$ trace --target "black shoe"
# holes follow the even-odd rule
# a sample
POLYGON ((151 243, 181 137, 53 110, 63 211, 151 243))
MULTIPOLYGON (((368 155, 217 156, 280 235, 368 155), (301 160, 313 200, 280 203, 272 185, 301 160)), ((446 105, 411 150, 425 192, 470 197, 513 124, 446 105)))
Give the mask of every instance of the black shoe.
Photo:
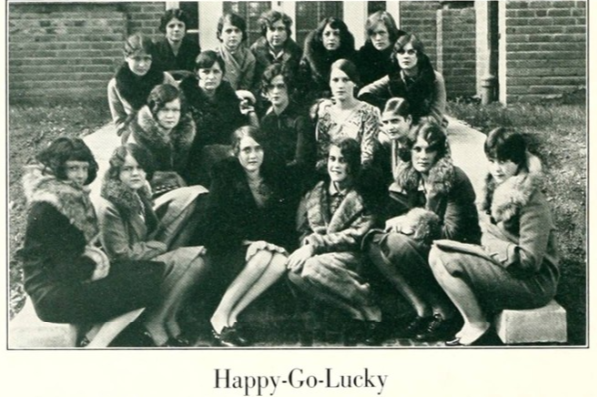
POLYGON ((224 327, 220 333, 218 333, 212 329, 213 343, 214 346, 227 347, 244 347, 249 345, 249 342, 242 336, 238 334, 237 330, 233 327, 224 327))
POLYGON ((417 316, 402 330, 401 335, 403 337, 415 337, 419 334, 426 330, 429 324, 433 319, 433 317, 423 317, 417 316))
POLYGON ((368 346, 380 346, 384 339, 383 328, 381 322, 371 321, 367 321, 365 325, 364 344, 368 346))
POLYGON ((187 347, 191 346, 189 339, 188 339, 182 335, 180 335, 176 337, 170 337, 167 343, 168 346, 173 347, 187 347))
POLYGON ((453 318, 445 319, 441 315, 436 313, 423 331, 417 334, 414 338, 420 341, 435 341, 445 339, 453 336, 456 331, 458 327, 458 323, 457 319, 453 318))

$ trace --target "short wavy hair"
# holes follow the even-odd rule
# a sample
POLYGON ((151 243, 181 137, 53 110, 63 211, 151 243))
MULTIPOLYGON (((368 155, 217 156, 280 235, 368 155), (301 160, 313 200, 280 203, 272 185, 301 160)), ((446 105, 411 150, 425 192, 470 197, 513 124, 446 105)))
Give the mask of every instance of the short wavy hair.
POLYGON ((158 112, 164 108, 166 104, 180 98, 181 110, 181 116, 185 114, 187 110, 185 97, 181 90, 170 84, 160 84, 153 88, 148 96, 147 103, 148 107, 154 118, 156 117, 158 112))
POLYGON ((271 10, 266 12, 261 15, 258 21, 260 28, 262 36, 266 36, 268 29, 275 23, 281 20, 285 27, 289 39, 292 35, 292 31, 291 27, 293 22, 292 18, 285 14, 276 10, 271 10))
POLYGON ((407 146, 409 150, 412 150, 418 138, 422 138, 427 142, 429 149, 437 152, 437 157, 436 161, 444 157, 448 154, 448 146, 447 137, 444 128, 434 120, 425 119, 419 124, 412 134, 409 134, 409 138, 407 141, 407 146))
POLYGON ((135 54, 140 52, 144 52, 149 55, 154 56, 155 54, 155 46, 151 39, 147 37, 140 34, 133 34, 126 39, 124 45, 123 52, 125 57, 131 56, 135 54))
POLYGON ((224 76, 226 73, 226 68, 224 60, 213 50, 206 50, 208 51, 203 51, 199 54, 195 60, 194 71, 196 74, 199 69, 203 69, 210 68, 217 62, 220 67, 224 76))
POLYGON ((145 171, 147 180, 151 180, 155 171, 155 163, 151 152, 147 149, 139 145, 132 143, 127 143, 127 144, 117 147, 112 154, 109 161, 109 168, 106 174, 106 179, 120 180, 120 174, 126 160, 126 156, 130 154, 137 162, 141 168, 145 171))
POLYGON ((81 138, 58 137, 48 147, 44 149, 36 156, 36 160, 52 171, 58 180, 67 180, 66 165, 66 161, 77 161, 89 163, 88 176, 84 184, 87 185, 93 182, 97 176, 98 169, 98 165, 91 151, 81 138))
POLYGON ((264 96, 269 90, 269 86, 274 78, 278 76, 282 76, 288 92, 289 97, 295 88, 295 84, 294 77, 291 71, 285 64, 277 63, 273 63, 266 68, 263 73, 261 81, 261 92, 264 96))
POLYGON ((405 32, 397 28, 396 22, 389 12, 381 10, 372 14, 368 17, 365 25, 365 29, 369 40, 374 31, 373 29, 380 23, 384 25, 388 31, 390 41, 393 45, 397 39, 401 36, 405 34, 405 32))
POLYGON ((526 168, 528 152, 528 143, 523 135, 512 130, 502 127, 497 127, 488 133, 484 146, 484 150, 487 158, 502 161, 510 161, 520 167, 526 168))
MULTIPOLYGON (((339 148, 342 155, 347 165, 347 174, 353 178, 353 179, 358 177, 360 173, 361 169, 361 148, 359 142, 352 138, 339 138, 331 142, 330 147, 335 146, 339 148)), ((330 150, 328 149, 328 155, 330 150)))
POLYGON ((189 15, 180 9, 169 9, 163 14, 160 20, 160 24, 159 29, 160 32, 164 33, 166 32, 166 28, 168 24, 171 20, 176 18, 185 24, 185 33, 191 23, 189 15))
POLYGON ((217 37, 220 42, 221 40, 221 36, 224 24, 227 22, 231 25, 236 27, 241 30, 242 36, 241 42, 245 42, 248 38, 246 28, 247 30, 247 25, 245 19, 238 15, 234 13, 226 13, 219 18, 217 25, 217 37))
POLYGON ((333 29, 338 29, 340 34, 340 44, 339 51, 347 51, 354 50, 355 43, 354 38, 348 27, 344 21, 336 17, 328 17, 320 21, 315 31, 315 41, 324 49, 322 36, 326 26, 329 25, 333 29))

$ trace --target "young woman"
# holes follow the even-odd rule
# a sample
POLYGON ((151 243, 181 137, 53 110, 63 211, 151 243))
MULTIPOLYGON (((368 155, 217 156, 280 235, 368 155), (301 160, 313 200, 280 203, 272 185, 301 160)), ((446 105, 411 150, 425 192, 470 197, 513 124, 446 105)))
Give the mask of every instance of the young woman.
POLYGON ((405 214, 414 207, 421 207, 437 215, 441 221, 441 238, 474 243, 480 240, 480 232, 475 204, 475 194, 471 183, 465 173, 453 164, 447 153, 446 137, 441 127, 435 123, 425 122, 420 124, 405 142, 409 155, 398 163, 394 182, 390 188, 394 213, 386 213, 385 230, 372 232, 367 242, 369 256, 373 263, 415 310, 416 316, 405 329, 405 336, 412 336, 423 340, 440 338, 454 326, 455 318, 452 307, 431 273, 427 259, 430 248, 429 242, 419 241, 411 237, 405 214))
POLYGON ((255 85, 257 89, 262 81, 263 74, 267 67, 273 64, 280 64, 284 65, 291 75, 296 76, 298 72, 298 66, 302 56, 302 50, 291 37, 292 33, 291 28, 293 21, 289 16, 276 10, 271 10, 262 14, 258 22, 261 30, 261 37, 251 45, 250 49, 256 59, 255 78, 255 85))
POLYGON ((198 43, 185 36, 190 22, 188 15, 180 9, 169 9, 162 16, 160 22, 159 30, 165 36, 156 41, 155 46, 155 62, 157 70, 170 72, 177 80, 192 74, 195 59, 201 51, 198 43))
POLYGON ((217 32, 217 38, 221 43, 218 49, 218 53, 225 63, 227 72, 224 78, 236 90, 250 90, 253 85, 256 61, 252 52, 246 47, 245 43, 247 39, 246 24, 245 20, 237 14, 231 13, 226 13, 218 19, 217 32))
POLYGON ((467 245, 456 245, 441 241, 431 249, 430 264, 437 280, 464 318, 464 327, 456 334, 456 338, 445 343, 450 346, 485 344, 491 340, 489 313, 505 309, 530 309, 546 305, 555 296, 559 275, 559 258, 555 235, 555 227, 549 204, 542 191, 543 174, 540 160, 528 152, 526 142, 521 134, 502 128, 498 128, 490 132, 485 143, 485 152, 489 161, 489 173, 486 180, 485 197, 481 206, 486 215, 482 224, 483 231, 482 246, 467 245))
POLYGON ((166 276, 160 288, 160 295, 163 303, 145 324, 152 338, 158 346, 189 346, 189 341, 183 335, 177 320, 177 315, 191 288, 198 284, 207 269, 202 256, 203 247, 172 248, 167 242, 158 241, 154 233, 161 227, 160 221, 152 208, 151 193, 147 187, 147 178, 151 179, 153 168, 151 154, 143 148, 134 144, 127 144, 116 149, 110 160, 110 167, 103 182, 101 194, 108 202, 101 213, 101 236, 102 244, 111 260, 148 260, 166 263, 166 276))
POLYGON ((261 91, 263 95, 271 105, 261 120, 261 129, 271 145, 276 154, 283 163, 290 167, 298 167, 307 172, 312 171, 315 154, 315 142, 312 123, 303 115, 298 105, 291 99, 294 88, 292 76, 287 67, 282 64, 277 63, 268 66, 265 70, 261 84, 261 91))
POLYGON ((398 29, 394 20, 390 13, 380 10, 369 16, 366 22, 365 28, 367 33, 367 40, 357 53, 357 64, 361 77, 361 81, 365 86, 388 75, 392 69, 392 52, 394 44, 399 36, 406 33, 398 29))
POLYGON ((317 170, 325 170, 330 143, 341 138, 353 138, 361 145, 361 164, 370 163, 373 159, 375 144, 380 125, 380 114, 378 109, 367 103, 355 99, 355 93, 361 83, 356 67, 351 61, 344 59, 339 59, 331 65, 329 85, 332 93, 333 102, 326 107, 320 110, 316 128, 317 152, 317 170))
POLYGON ((232 137, 232 146, 235 157, 223 160, 214 170, 213 182, 210 191, 209 223, 211 228, 206 240, 207 251, 213 261, 219 282, 226 290, 211 319, 215 343, 224 346, 244 346, 250 343, 237 327, 238 316, 246 307, 280 278, 286 271, 286 252, 292 248, 295 241, 293 226, 295 215, 295 200, 288 185, 292 184, 293 178, 280 174, 282 170, 274 168, 275 164, 270 163, 269 152, 262 135, 255 127, 244 126, 235 131, 232 137))
MULTIPOLYGON (((32 301, 40 319, 49 322, 79 324, 92 324, 101 323, 138 308, 148 307, 159 307, 160 301, 159 289, 163 279, 165 268, 163 263, 142 260, 132 261, 111 261, 97 246, 99 230, 96 214, 88 196, 88 185, 96 178, 98 166, 91 152, 81 139, 58 138, 36 156, 37 162, 26 167, 23 183, 24 192, 28 203, 27 227, 23 247, 20 253, 23 263, 25 289, 32 301)), ((150 314, 146 321, 154 320, 150 314)))
MULTIPOLYGON (((361 240, 373 225, 373 219, 357 189, 357 179, 360 169, 360 144, 353 139, 348 138, 330 145, 327 164, 328 178, 318 183, 312 191, 307 194, 305 205, 300 207, 306 212, 299 215, 299 227, 301 247, 288 257, 289 280, 299 289, 313 298, 329 303, 347 313, 359 324, 358 328, 367 330, 364 341, 369 344, 376 344, 375 333, 381 320, 381 311, 373 302, 370 287, 359 275, 358 270, 363 259, 360 248, 361 240)), ((349 332, 345 337, 345 344, 350 345, 357 343, 355 334, 349 332)), ((354 331, 354 324, 349 324, 348 330, 354 331)))
POLYGON ((129 37, 124 44, 124 54, 125 62, 117 71, 115 77, 110 80, 107 91, 111 114, 119 136, 124 130, 129 117, 133 116, 146 103, 149 92, 158 84, 177 84, 170 74, 157 69, 153 63, 153 59, 155 52, 155 47, 151 40, 138 34, 129 37))
POLYGON ((316 29, 306 37, 304 47, 304 54, 299 67, 299 86, 301 89, 301 96, 308 105, 314 100, 330 96, 330 70, 332 63, 340 59, 345 59, 353 61, 356 59, 356 52, 354 46, 354 37, 349 31, 347 25, 341 20, 335 17, 328 17, 321 21, 316 29))
POLYGON ((358 95, 359 99, 363 100, 376 106, 381 109, 389 98, 396 97, 408 99, 415 118, 420 118, 426 116, 432 116, 440 125, 445 123, 444 117, 446 102, 446 93, 444 80, 442 75, 434 70, 428 57, 425 53, 422 42, 413 34, 406 34, 399 37, 394 46, 392 54, 392 65, 391 72, 386 76, 362 88, 358 95))
POLYGON ((186 186, 189 181, 189 155, 196 133, 196 128, 191 114, 188 110, 185 99, 179 89, 169 84, 163 84, 155 87, 150 93, 147 101, 147 105, 140 109, 136 117, 128 126, 129 131, 136 143, 149 151, 154 159, 155 171, 149 180, 154 194, 160 194, 178 187, 186 186))
POLYGON ((253 108, 247 102, 254 102, 254 97, 242 101, 238 98, 246 93, 239 94, 223 79, 227 71, 224 60, 214 51, 204 51, 197 57, 195 65, 195 75, 184 79, 179 86, 188 102, 198 132, 193 143, 189 154, 188 173, 188 183, 209 186, 209 172, 212 164, 229 155, 230 135, 241 126, 249 124, 257 126, 259 122, 253 108))

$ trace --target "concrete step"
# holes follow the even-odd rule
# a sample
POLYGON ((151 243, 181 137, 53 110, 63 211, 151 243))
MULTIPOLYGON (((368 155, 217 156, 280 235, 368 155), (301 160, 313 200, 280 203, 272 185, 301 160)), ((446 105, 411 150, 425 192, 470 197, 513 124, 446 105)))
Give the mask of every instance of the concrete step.
POLYGON ((551 343, 567 343, 567 327, 566 310, 555 301, 553 300, 547 305, 538 309, 522 310, 504 310, 496 316, 495 323, 498 335, 505 344, 551 343))

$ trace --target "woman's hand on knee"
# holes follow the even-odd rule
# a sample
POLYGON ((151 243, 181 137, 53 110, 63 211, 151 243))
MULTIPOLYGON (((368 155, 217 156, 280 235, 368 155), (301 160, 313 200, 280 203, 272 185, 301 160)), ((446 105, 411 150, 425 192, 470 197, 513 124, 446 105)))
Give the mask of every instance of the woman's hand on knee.
POLYGON ((314 248, 308 244, 303 246, 295 251, 288 257, 287 264, 287 268, 288 270, 296 273, 300 271, 306 261, 314 255, 314 248))

